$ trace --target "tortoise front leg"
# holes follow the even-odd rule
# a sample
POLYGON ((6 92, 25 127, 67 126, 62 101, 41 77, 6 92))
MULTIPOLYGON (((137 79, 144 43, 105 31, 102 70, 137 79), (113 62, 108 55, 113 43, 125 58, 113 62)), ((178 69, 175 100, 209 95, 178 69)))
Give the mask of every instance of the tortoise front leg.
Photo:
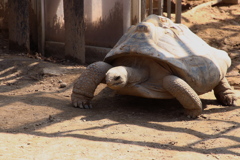
POLYGON ((226 78, 224 77, 214 89, 214 92, 215 96, 219 102, 223 104, 223 105, 230 106, 234 106, 238 105, 236 103, 237 98, 234 92, 228 82, 226 78))
POLYGON ((185 109, 185 113, 189 116, 193 118, 194 118, 201 114, 202 112, 202 103, 198 95, 197 94, 185 81, 178 77, 172 75, 164 77, 163 82, 163 87, 171 94, 182 104, 185 109))
POLYGON ((85 71, 83 72, 79 78, 75 83, 73 87, 71 98, 73 106, 75 107, 84 108, 90 108, 92 107, 90 103, 90 102, 94 95, 95 90, 100 83, 102 82, 105 77, 106 72, 111 68, 112 68, 112 66, 104 62, 95 62, 87 67, 85 71))

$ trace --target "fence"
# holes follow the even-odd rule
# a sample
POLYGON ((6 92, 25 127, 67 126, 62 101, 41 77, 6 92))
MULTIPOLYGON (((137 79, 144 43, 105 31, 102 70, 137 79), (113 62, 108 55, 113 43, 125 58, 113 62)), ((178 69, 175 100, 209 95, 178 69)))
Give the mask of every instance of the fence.
MULTIPOLYGON (((156 14, 163 15, 163 10, 167 5, 167 17, 171 18, 171 5, 172 0, 115 0, 110 2, 116 4, 110 6, 114 8, 105 8, 110 4, 105 2, 108 0, 91 0, 91 4, 89 0, 86 0, 84 8, 86 16, 92 19, 97 19, 92 17, 96 13, 91 13, 91 16, 89 16, 89 9, 96 12, 96 10, 102 9, 103 11, 98 13, 99 16, 104 10, 105 15, 102 15, 100 20, 94 22, 94 25, 89 24, 89 19, 85 21, 87 27, 85 33, 86 62, 89 63, 97 60, 101 60, 105 55, 115 44, 122 34, 124 34, 131 25, 134 25, 142 20, 149 15, 154 13, 156 14), (116 19, 115 21, 109 22, 107 21, 116 19), (159 12, 152 12, 157 9, 159 12), (97 28, 93 27, 97 24, 98 26, 97 28), (114 15, 118 15, 118 17, 113 17, 114 15), (109 11, 109 15, 105 13, 109 11), (165 5, 164 2, 168 2, 165 5), (97 5, 96 3, 102 3, 97 5), (112 25, 118 23, 118 25, 112 25), (96 6, 98 8, 93 8, 96 6), (123 14, 120 16, 121 12, 123 14), (113 18, 108 18, 110 16, 113 18), (118 22, 122 20, 122 22, 118 22), (115 28, 113 29, 109 28, 115 28)), ((53 40, 46 39, 46 41, 42 44, 45 48, 46 52, 51 52, 54 56, 55 49, 59 56, 59 51, 64 51, 64 42, 53 40), (56 48, 61 48, 60 50, 56 48)), ((176 0, 175 5, 176 17, 175 19, 176 23, 181 23, 181 0, 176 0)), ((65 54, 61 53, 60 57, 65 54)))
MULTIPOLYGON (((86 51, 81 54, 86 54, 86 62, 89 63, 97 60, 101 60, 105 55, 115 44, 118 40, 127 30, 131 26, 141 21, 150 14, 154 13, 156 14, 163 15, 163 10, 166 12, 167 7, 167 17, 171 19, 171 4, 174 0, 84 0, 84 19, 86 27, 84 30, 85 38, 83 44, 85 44, 86 51)), ((65 43, 66 33, 66 25, 64 19, 65 14, 63 7, 63 3, 67 3, 69 1, 57 0, 53 0, 49 1, 45 0, 30 0, 32 9, 33 17, 29 20, 35 25, 30 27, 31 44, 35 43, 39 52, 45 55, 56 56, 62 58, 66 57, 66 47, 65 43)), ((175 12, 176 14, 175 23, 181 23, 181 0, 175 0, 175 12)), ((0 0, 1 4, 5 4, 9 0, 0 0)))
MULTIPOLYGON (((177 23, 181 23, 181 17, 182 9, 181 0, 175 0, 175 22, 177 23)), ((157 0, 158 2, 158 6, 157 4, 158 10, 158 14, 162 16, 163 14, 163 12, 164 0, 157 0)), ((171 4, 172 6, 171 1, 173 0, 167 0, 167 17, 171 19, 171 4)), ((149 0, 149 12, 148 14, 153 14, 153 0, 149 0)), ((141 10, 143 11, 142 16, 142 17, 147 14, 145 13, 143 12, 147 10, 141 10)), ((144 4, 144 1, 141 2, 144 4)))

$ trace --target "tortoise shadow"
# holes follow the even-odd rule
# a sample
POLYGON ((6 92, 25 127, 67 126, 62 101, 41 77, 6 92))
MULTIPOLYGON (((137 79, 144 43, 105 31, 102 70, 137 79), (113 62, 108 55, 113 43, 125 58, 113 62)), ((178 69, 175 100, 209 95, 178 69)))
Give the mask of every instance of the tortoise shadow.
MULTIPOLYGON (((91 136, 79 134, 74 134, 69 131, 68 133, 64 132, 60 133, 63 137, 68 136, 82 139, 86 139, 94 141, 104 141, 125 144, 135 144, 139 146, 145 146, 153 148, 178 150, 179 151, 191 151, 199 153, 209 154, 218 153, 217 149, 221 149, 223 154, 230 154, 240 156, 240 154, 231 150, 231 148, 235 148, 238 146, 217 147, 211 149, 205 150, 205 149, 190 147, 203 142, 207 140, 222 137, 233 141, 240 142, 240 137, 234 136, 230 136, 223 134, 230 131, 232 129, 227 129, 219 133, 211 135, 189 128, 185 128, 181 126, 172 127, 160 122, 170 122, 193 121, 204 121, 205 118, 196 120, 187 118, 183 113, 183 108, 179 102, 174 99, 168 100, 148 99, 137 97, 117 95, 112 91, 108 88, 104 88, 93 100, 93 105, 95 106, 92 110, 90 115, 86 115, 83 119, 87 121, 98 121, 104 119, 109 119, 117 123, 110 124, 106 124, 101 126, 97 126, 84 129, 85 130, 105 129, 114 126, 123 124, 127 124, 134 125, 146 128, 153 129, 160 131, 180 133, 188 133, 195 136, 201 139, 192 143, 186 146, 181 146, 167 145, 159 143, 151 142, 144 142, 140 140, 136 140, 132 141, 128 140, 113 138, 107 138, 95 136, 91 136)), ((215 105, 219 103, 216 100, 202 99, 203 105, 206 109, 208 104, 215 105)), ((227 108, 216 108, 218 109, 208 110, 203 114, 209 114, 221 112, 226 112, 227 108)), ((218 120, 217 121, 229 123, 234 124, 234 129, 235 129, 240 127, 240 123, 230 121, 218 120)), ((230 111, 238 108, 236 107, 231 107, 229 110, 230 111)), ((209 119, 208 119, 208 121, 214 121, 209 119)))
MULTIPOLYGON (((188 118, 184 113, 184 109, 177 99, 152 99, 132 96, 120 95, 117 94, 112 90, 106 87, 97 95, 96 95, 92 101, 94 107, 93 109, 98 111, 98 113, 102 111, 106 113, 104 118, 107 118, 115 121, 119 121, 126 120, 126 117, 132 117, 130 116, 137 117, 144 116, 144 121, 166 122, 170 122, 186 120, 190 121, 195 119, 188 118), (120 114, 122 116, 114 116, 120 114), (108 110, 110 114, 107 114, 108 110)), ((201 98, 203 110, 202 114, 206 115, 216 113, 225 112, 229 112, 238 108, 240 106, 232 107, 222 106, 217 100, 201 98), (208 109, 209 104, 210 105, 220 106, 217 108, 212 108, 208 109)), ((92 121, 99 120, 104 117, 95 116, 93 117, 86 117, 86 119, 92 121)))
MULTIPOLYGON (((133 144, 139 146, 146 146, 151 148, 168 149, 179 151, 189 151, 207 154, 218 153, 217 149, 222 149, 220 146, 206 151, 205 149, 194 148, 190 147, 207 140, 208 139, 212 139, 217 137, 221 137, 233 140, 233 141, 240 142, 240 138, 235 136, 229 136, 221 133, 214 135, 209 135, 203 132, 189 128, 185 128, 181 126, 177 126, 173 127, 160 122, 199 121, 186 118, 182 113, 183 109, 177 100, 157 100, 141 98, 137 97, 116 95, 113 91, 108 88, 104 88, 93 100, 94 109, 84 110, 71 107, 70 102, 66 99, 59 100, 59 103, 49 103, 48 106, 61 110, 62 112, 58 114, 53 114, 46 119, 42 119, 15 127, 10 129, 1 129, 1 132, 17 134, 17 133, 21 133, 44 137, 71 137, 98 142, 110 142, 120 144, 133 144), (121 125, 122 124, 126 125, 128 124, 156 130, 156 131, 160 131, 178 133, 187 133, 197 137, 201 140, 189 144, 188 146, 182 146, 168 145, 156 142, 146 142, 139 139, 131 140, 127 140, 119 138, 113 138, 96 135, 88 135, 81 132, 83 130, 97 130, 106 129, 113 126, 121 125), (71 130, 71 126, 68 130, 49 133, 39 131, 39 129, 59 123, 63 121, 70 120, 81 115, 84 120, 91 122, 92 121, 97 121, 105 119, 108 119, 115 122, 82 129, 71 130)), ((39 93, 31 96, 36 100, 47 101, 52 101, 52 98, 44 97, 39 93)), ((240 155, 240 154, 231 150, 234 146, 229 146, 224 149, 224 154, 240 155)), ((228 121, 225 123, 230 123, 235 125, 235 129, 240 127, 240 123, 228 121)), ((204 103, 217 103, 214 101, 204 100, 204 103)), ((29 103, 27 99, 23 99, 23 103, 29 103)), ((223 132, 225 133, 229 131, 229 130, 223 132)))

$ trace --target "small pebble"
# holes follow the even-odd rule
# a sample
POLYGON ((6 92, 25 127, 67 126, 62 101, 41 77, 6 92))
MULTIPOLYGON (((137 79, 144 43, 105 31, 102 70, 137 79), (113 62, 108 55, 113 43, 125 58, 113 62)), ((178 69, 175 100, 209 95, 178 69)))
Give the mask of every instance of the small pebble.
POLYGON ((61 83, 60 86, 60 88, 64 88, 68 85, 65 83, 61 83))

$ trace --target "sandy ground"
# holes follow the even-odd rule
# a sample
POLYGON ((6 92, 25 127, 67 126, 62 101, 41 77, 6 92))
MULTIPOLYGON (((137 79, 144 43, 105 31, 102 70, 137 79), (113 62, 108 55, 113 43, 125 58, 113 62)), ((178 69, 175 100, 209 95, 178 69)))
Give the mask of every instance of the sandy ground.
MULTIPOLYGON (((89 110, 83 110, 71 107, 70 96, 73 83, 86 67, 79 65, 49 63, 40 59, 28 58, 25 54, 8 55, 6 47, 2 47, 0 54, 0 159, 34 159, 38 160, 59 159, 108 159, 155 160, 159 159, 190 160, 212 160, 239 159, 240 155, 240 99, 237 107, 224 107, 217 102, 212 92, 202 95, 201 99, 204 105, 203 115, 196 119, 189 119, 183 115, 183 107, 175 100, 156 100, 117 95, 103 84, 97 88, 93 102, 94 108, 89 110)), ((240 96, 240 55, 239 51, 240 47, 240 5, 224 6, 218 5, 212 7, 206 6, 197 10, 193 10, 183 14, 183 23, 190 27, 190 29, 211 45, 217 48, 227 50, 232 60, 233 64, 229 71, 227 78, 235 90, 237 95, 240 96)))

